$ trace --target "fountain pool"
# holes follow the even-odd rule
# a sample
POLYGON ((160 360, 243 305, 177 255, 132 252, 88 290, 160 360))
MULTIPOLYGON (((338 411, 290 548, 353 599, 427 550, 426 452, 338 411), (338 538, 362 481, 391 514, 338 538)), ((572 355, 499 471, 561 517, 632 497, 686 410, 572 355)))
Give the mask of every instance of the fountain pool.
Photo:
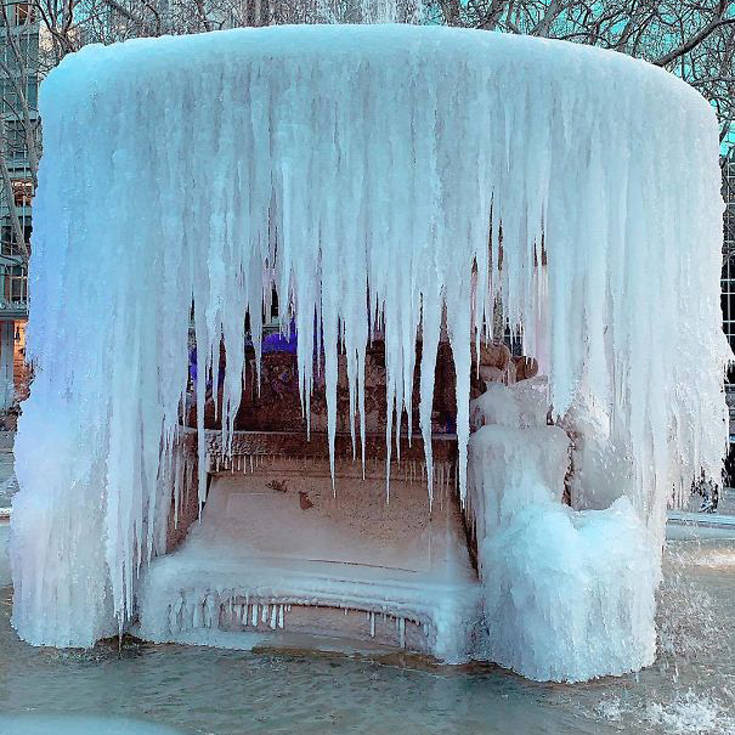
POLYGON ((32 647, 20 641, 9 625, 12 591, 8 585, 0 591, 0 734, 48 732, 49 717, 63 713, 53 732, 99 732, 99 718, 116 718, 105 725, 114 733, 157 733, 152 724, 184 733, 273 733, 370 732, 482 733, 730 733, 735 732, 735 596, 735 540, 669 541, 664 562, 664 580, 658 617, 661 650, 655 665, 636 674, 572 685, 537 684, 493 666, 435 667, 426 659, 398 655, 387 659, 266 650, 246 652, 182 646, 126 643, 118 657, 117 647, 103 644, 85 652, 32 647))

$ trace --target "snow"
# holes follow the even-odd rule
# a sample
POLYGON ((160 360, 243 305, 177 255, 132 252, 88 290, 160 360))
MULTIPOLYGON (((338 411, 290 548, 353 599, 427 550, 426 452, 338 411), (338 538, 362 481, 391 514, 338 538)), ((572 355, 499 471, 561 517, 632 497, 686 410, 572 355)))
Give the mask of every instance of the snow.
MULTIPOLYGON (((698 93, 662 70, 618 54, 557 42, 461 30, 385 26, 252 29, 88 47, 65 58, 42 85, 39 104, 44 123, 44 150, 34 215, 29 355, 37 366, 31 396, 25 404, 16 447, 20 490, 13 503, 11 554, 15 587, 13 625, 30 643, 85 646, 126 626, 133 610, 139 572, 161 549, 169 503, 168 461, 187 379, 188 331, 192 298, 201 377, 225 340, 228 356, 223 409, 227 436, 241 395, 243 321, 248 310, 259 350, 261 307, 277 288, 285 332, 293 314, 298 335, 298 366, 307 417, 316 343, 323 347, 331 446, 334 442, 337 349, 347 350, 358 442, 363 432, 364 347, 377 328, 385 334, 388 402, 397 409, 389 446, 411 405, 415 338, 423 338, 420 431, 429 433, 433 361, 444 318, 456 365, 460 493, 466 498, 471 349, 489 328, 496 299, 548 379, 548 403, 554 418, 576 405, 596 405, 626 467, 625 500, 609 509, 622 526, 663 539, 666 501, 703 469, 716 476, 727 436, 721 368, 730 354, 720 328, 718 289, 721 235, 717 128, 713 111, 698 93)), ((529 544, 546 514, 558 527, 571 523, 567 511, 537 498, 523 531, 529 544)), ((607 575, 591 552, 594 543, 580 542, 595 589, 607 575)), ((556 601, 559 613, 578 604, 579 595, 556 601)), ((204 380, 198 380, 198 423, 202 426, 204 380)), ((206 492, 204 462, 200 462, 200 499, 206 492)), ((594 508, 594 488, 584 488, 585 503, 594 508)), ((528 671, 546 670, 539 660, 528 671)))

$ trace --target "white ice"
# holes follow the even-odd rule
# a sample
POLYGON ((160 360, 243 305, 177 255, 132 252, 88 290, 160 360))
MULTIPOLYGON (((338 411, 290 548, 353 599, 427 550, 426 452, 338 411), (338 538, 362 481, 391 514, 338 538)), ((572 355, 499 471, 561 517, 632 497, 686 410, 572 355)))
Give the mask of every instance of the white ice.
MULTIPOLYGON (((457 369, 460 495, 466 495, 471 345, 488 327, 496 298, 547 375, 553 417, 564 416, 571 405, 597 405, 627 464, 622 513, 662 539, 666 501, 702 469, 717 474, 727 433, 721 369, 729 353, 719 326, 718 286, 721 236, 717 127, 713 110, 694 90, 660 69, 615 53, 562 43, 460 30, 382 26, 253 29, 89 47, 67 57, 42 85, 39 104, 44 123, 44 150, 34 215, 29 355, 37 366, 31 396, 24 405, 16 448, 19 485, 12 516, 13 624, 33 644, 87 645, 124 627, 132 614, 140 567, 161 550, 171 486, 164 470, 187 380, 187 340, 192 299, 201 376, 224 338, 228 356, 223 406, 227 433, 240 399, 244 318, 249 310, 257 346, 262 305, 277 288, 285 327, 294 313, 299 334, 298 362, 306 411, 312 379, 315 313, 324 347, 330 438, 335 437, 336 350, 347 350, 359 441, 365 347, 374 327, 385 332, 389 404, 410 411, 415 338, 422 336, 421 432, 430 432, 431 367, 444 311, 457 369)), ((567 615, 576 600, 560 599, 553 615, 567 615)), ((564 522, 566 511, 549 507, 549 519, 564 522)), ((199 381, 199 421, 202 425, 204 380, 199 381)))
POLYGON ((652 663, 655 655, 654 592, 660 576, 660 541, 639 518, 627 496, 618 497, 606 510, 574 510, 560 501, 570 469, 571 447, 568 435, 558 426, 546 425, 545 401, 529 380, 510 388, 496 384, 472 405, 477 425, 483 424, 470 439, 470 493, 468 506, 476 529, 480 577, 483 585, 487 634, 477 654, 537 680, 577 681, 608 674, 620 674, 652 663), (515 413, 508 410, 509 404, 515 404, 515 413))

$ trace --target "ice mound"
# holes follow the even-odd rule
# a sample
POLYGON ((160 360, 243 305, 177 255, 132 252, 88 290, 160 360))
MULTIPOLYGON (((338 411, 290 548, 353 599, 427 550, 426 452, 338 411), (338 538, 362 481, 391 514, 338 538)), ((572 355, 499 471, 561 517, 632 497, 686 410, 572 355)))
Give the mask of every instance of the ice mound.
POLYGON ((572 438, 572 469, 568 483, 572 507, 579 510, 607 508, 617 498, 624 494, 630 495, 635 482, 631 450, 624 438, 613 434, 614 425, 609 414, 587 396, 579 395, 566 413, 561 423, 572 438))
POLYGON ((475 418, 487 422, 470 438, 470 507, 476 530, 480 575, 483 582, 487 636, 481 655, 536 680, 577 681, 607 674, 620 674, 652 663, 655 656, 655 592, 660 576, 660 549, 627 497, 618 497, 607 510, 576 511, 561 502, 565 479, 569 472, 571 441, 559 426, 521 426, 520 415, 543 417, 543 395, 529 386, 510 388, 495 384, 473 404, 475 418), (489 423, 506 420, 511 426, 489 423))
POLYGON ((510 389, 505 384, 495 381, 487 381, 485 392, 470 403, 470 424, 473 431, 487 424, 497 424, 508 427, 521 428, 546 425, 549 413, 548 398, 548 382, 546 376, 538 376, 512 385, 510 389))
POLYGON ((479 545, 478 553, 483 569, 488 636, 485 657, 535 680, 579 681, 608 674, 622 674, 651 664, 655 657, 655 589, 659 579, 659 551, 626 497, 618 500, 607 510, 578 512, 555 502, 536 502, 521 507, 479 545))

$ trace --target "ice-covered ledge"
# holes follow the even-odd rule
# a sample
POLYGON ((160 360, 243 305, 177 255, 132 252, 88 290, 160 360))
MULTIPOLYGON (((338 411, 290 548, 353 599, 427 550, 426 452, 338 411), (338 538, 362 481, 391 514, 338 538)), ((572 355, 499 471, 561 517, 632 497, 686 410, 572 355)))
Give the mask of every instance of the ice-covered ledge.
MULTIPOLYGON (((290 471, 321 480, 330 477, 330 465, 324 461, 328 454, 328 441, 325 434, 314 432, 308 440, 303 432, 281 431, 237 430, 230 435, 229 450, 221 430, 209 429, 205 432, 205 470, 209 479, 218 474, 246 477, 254 472, 265 472, 287 459, 290 471)), ((191 524, 200 517, 200 505, 197 486, 198 460, 197 430, 191 427, 180 427, 174 459, 176 467, 173 471, 174 478, 165 547, 170 552, 185 538, 191 524)), ((386 470, 385 435, 369 434, 365 436, 365 467, 356 457, 360 456, 349 435, 336 434, 335 441, 336 490, 342 480, 352 481, 380 475, 384 482, 386 470)), ((391 475, 394 480, 426 485, 426 470, 423 440, 420 435, 413 437, 410 444, 406 436, 401 438, 401 460, 392 461, 391 475)), ((432 435, 433 471, 434 481, 439 488, 456 487, 456 435, 432 435)), ((385 491, 379 494, 385 498, 385 491)))
POLYGON ((479 587, 469 553, 456 490, 454 465, 437 461, 437 474, 445 467, 444 482, 437 480, 435 504, 430 510, 423 475, 397 472, 391 484, 390 504, 385 501, 385 464, 369 462, 363 478, 360 465, 347 457, 336 460, 334 493, 327 457, 258 453, 228 469, 214 466, 201 523, 193 523, 168 554, 153 561, 144 575, 138 599, 138 634, 148 639, 249 648, 256 644, 318 647, 349 646, 373 650, 388 645, 434 656, 450 663, 469 659, 474 631, 481 617, 479 587))

